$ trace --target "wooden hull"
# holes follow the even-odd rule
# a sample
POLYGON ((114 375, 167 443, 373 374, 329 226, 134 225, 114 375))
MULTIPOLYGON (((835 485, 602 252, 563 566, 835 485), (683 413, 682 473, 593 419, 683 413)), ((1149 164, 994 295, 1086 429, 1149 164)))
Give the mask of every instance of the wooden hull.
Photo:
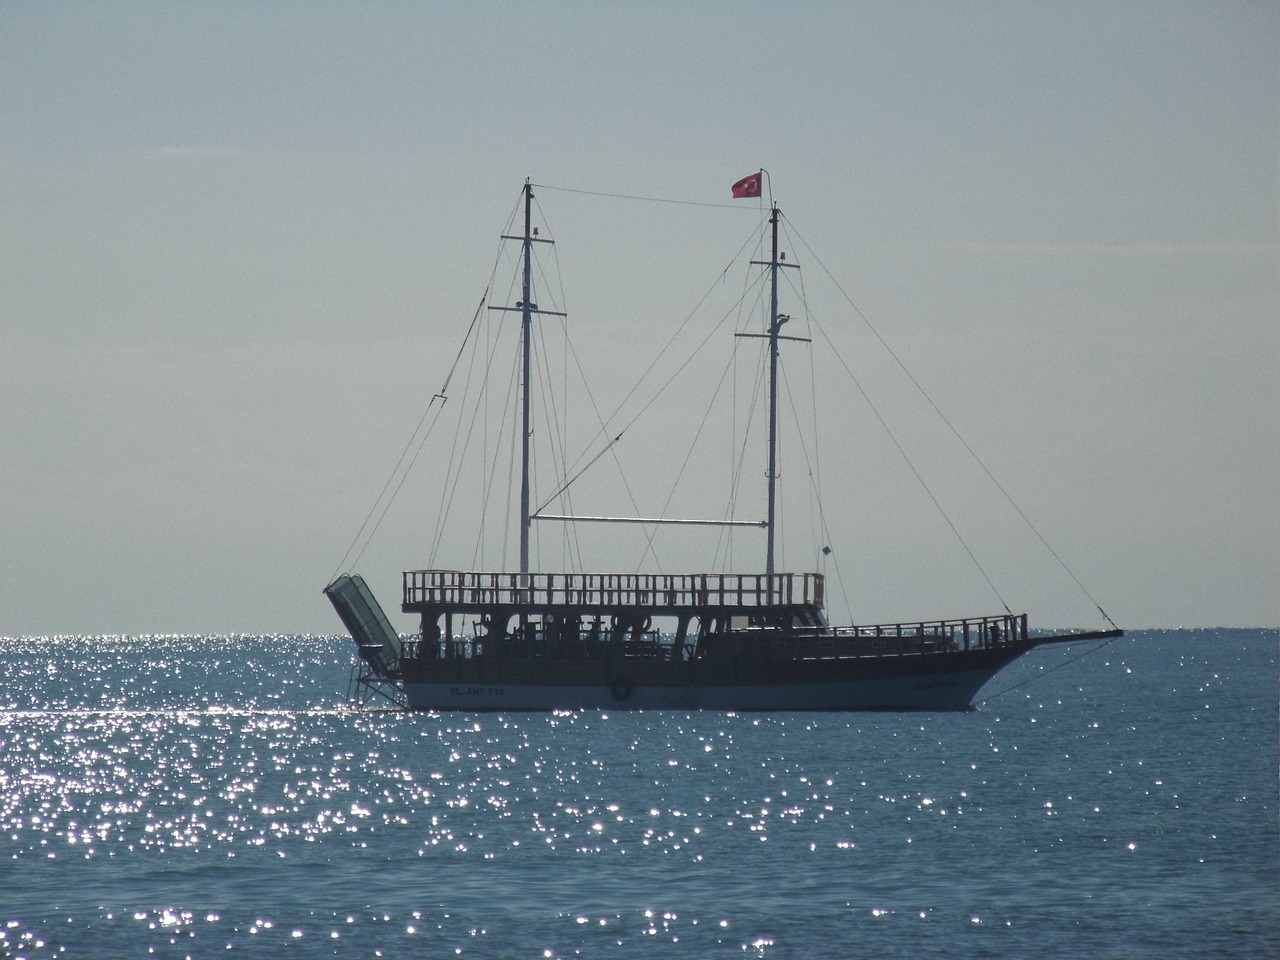
POLYGON ((668 663, 649 661, 505 661, 495 658, 407 662, 403 685, 409 708, 418 710, 541 711, 589 709, 612 710, 650 709, 760 711, 956 710, 968 709, 982 686, 999 670, 1033 645, 1027 644, 996 649, 754 663, 737 661, 668 663))

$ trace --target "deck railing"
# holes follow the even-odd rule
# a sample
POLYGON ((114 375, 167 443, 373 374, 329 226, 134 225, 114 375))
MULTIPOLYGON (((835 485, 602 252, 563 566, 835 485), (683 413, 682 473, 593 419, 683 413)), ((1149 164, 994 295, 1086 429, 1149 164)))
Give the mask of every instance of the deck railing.
POLYGON ((822 650, 843 649, 851 642, 864 644, 869 640, 873 651, 884 650, 902 643, 923 644, 930 649, 985 649, 1021 644, 1028 640, 1027 614, 888 624, 843 626, 822 629, 796 628, 791 632, 798 642, 817 640, 822 650))
POLYGON ((652 630, 623 632, 614 644, 606 642, 608 635, 585 629, 566 630, 564 623, 556 623, 554 635, 548 633, 545 623, 532 621, 518 633, 489 637, 457 635, 415 645, 408 658, 449 659, 489 656, 510 659, 599 659, 615 657, 668 661, 737 658, 760 661, 831 660, 996 649, 1024 645, 1028 639, 1026 614, 949 620, 842 627, 776 629, 765 627, 736 629, 725 633, 686 637, 682 643, 674 635, 652 630))
POLYGON ((817 658, 850 655, 874 655, 888 652, 990 649, 1020 645, 1028 640, 1027 615, 1020 614, 931 621, 868 625, 809 627, 804 626, 778 627, 763 626, 734 629, 727 638, 712 637, 712 642, 727 642, 739 649, 754 649, 817 658))
POLYGON ((822 608, 824 599, 824 577, 817 573, 758 575, 716 574, 669 575, 657 574, 615 574, 487 573, 441 570, 418 570, 403 573, 403 605, 409 609, 427 606, 474 606, 517 605, 663 609, 721 607, 757 608, 767 606, 782 606, 822 608))

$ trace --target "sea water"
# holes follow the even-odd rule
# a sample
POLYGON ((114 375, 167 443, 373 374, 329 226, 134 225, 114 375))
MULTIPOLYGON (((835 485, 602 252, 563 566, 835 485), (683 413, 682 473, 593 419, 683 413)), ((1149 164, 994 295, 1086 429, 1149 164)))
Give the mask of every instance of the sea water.
POLYGON ((75 637, 0 639, 0 954, 25 957, 400 956, 523 957, 1280 957, 1280 862, 1276 630, 1139 631, 1111 643, 1044 648, 1025 656, 989 683, 976 710, 956 713, 726 713, 406 714, 349 708, 346 695, 353 649, 345 637, 75 637))

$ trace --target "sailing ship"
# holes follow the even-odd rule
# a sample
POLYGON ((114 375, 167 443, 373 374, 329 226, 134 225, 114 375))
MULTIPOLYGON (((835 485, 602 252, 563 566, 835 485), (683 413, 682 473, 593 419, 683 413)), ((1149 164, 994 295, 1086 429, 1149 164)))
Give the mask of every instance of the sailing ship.
MULTIPOLYGON (((982 616, 837 626, 827 622, 827 579, 823 573, 778 571, 775 566, 779 525, 779 353, 782 342, 807 339, 781 333, 790 317, 779 312, 779 275, 796 264, 779 251, 780 206, 770 198, 767 221, 770 244, 753 263, 768 280, 764 330, 736 334, 762 340, 765 368, 767 439, 765 515, 762 519, 679 520, 672 518, 551 514, 533 503, 531 488, 533 336, 535 318, 565 316, 535 303, 533 250, 547 242, 532 224, 533 187, 527 180, 522 191, 525 230, 502 238, 520 245, 520 297, 514 305, 488 308, 519 315, 519 559, 516 571, 419 569, 403 572, 401 610, 418 618, 418 632, 405 638, 395 630, 362 577, 351 572, 335 577, 324 591, 357 645, 357 689, 414 710, 522 711, 654 709, 752 711, 952 710, 970 708, 982 686, 1011 661, 1041 645, 1116 638, 1120 628, 1060 633, 1031 630, 1026 614, 1006 610, 982 616), (530 563, 530 537, 533 521, 737 526, 762 528, 765 542, 763 571, 750 573, 545 572, 530 563)), ((733 196, 760 197, 761 177, 755 174, 734 185, 733 196)))

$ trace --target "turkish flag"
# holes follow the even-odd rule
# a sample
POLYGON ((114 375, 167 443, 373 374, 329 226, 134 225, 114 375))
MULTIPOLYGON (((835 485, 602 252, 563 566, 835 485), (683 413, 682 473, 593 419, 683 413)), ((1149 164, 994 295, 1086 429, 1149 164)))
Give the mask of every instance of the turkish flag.
POLYGON ((732 197, 737 198, 752 198, 761 196, 761 176, 759 172, 738 180, 732 187, 732 197))

